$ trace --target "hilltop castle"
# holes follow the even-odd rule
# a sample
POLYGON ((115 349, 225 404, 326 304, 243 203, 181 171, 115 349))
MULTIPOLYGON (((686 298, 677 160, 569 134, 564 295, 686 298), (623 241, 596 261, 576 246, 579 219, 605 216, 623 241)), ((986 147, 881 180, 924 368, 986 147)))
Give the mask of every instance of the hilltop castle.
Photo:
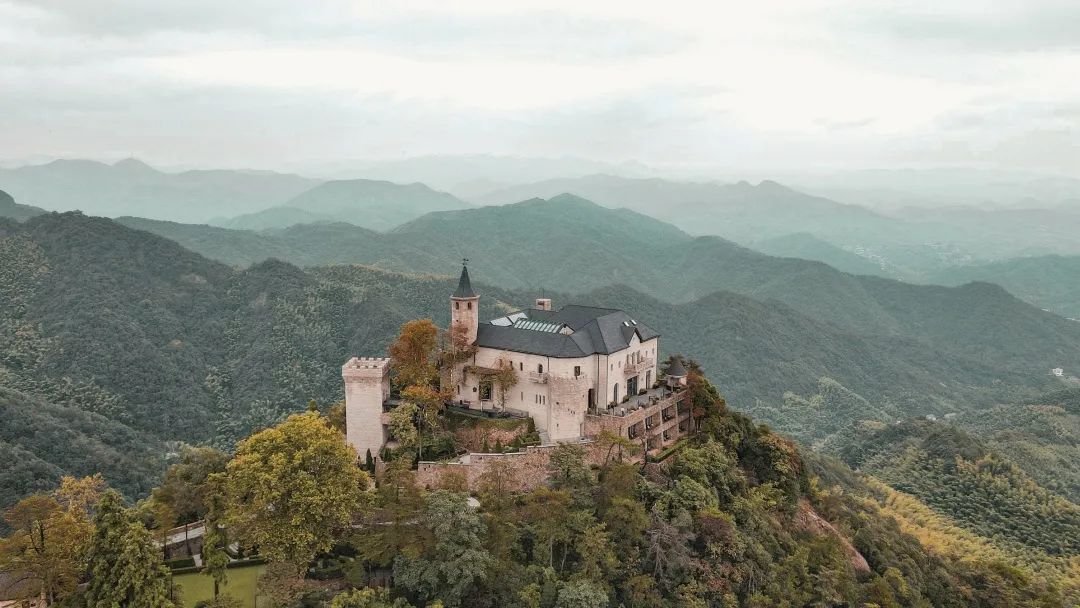
MULTIPOLYGON (((677 361, 668 369, 665 383, 658 382, 657 358, 660 333, 621 310, 572 305, 554 311, 550 298, 536 299, 534 308, 479 322, 479 295, 473 290, 467 267, 463 265, 456 290, 450 296, 451 327, 474 351, 467 361, 456 363, 452 373, 444 375, 444 382, 453 377, 453 403, 473 409, 502 409, 532 418, 544 444, 577 441, 597 436, 604 428, 638 443, 647 451, 660 449, 689 432, 691 424, 684 387, 686 372, 677 361), (492 380, 508 367, 515 371, 518 382, 507 390, 492 380)), ((390 386, 388 358, 352 358, 344 366, 347 439, 362 454, 378 455, 386 442, 385 419, 390 386)))

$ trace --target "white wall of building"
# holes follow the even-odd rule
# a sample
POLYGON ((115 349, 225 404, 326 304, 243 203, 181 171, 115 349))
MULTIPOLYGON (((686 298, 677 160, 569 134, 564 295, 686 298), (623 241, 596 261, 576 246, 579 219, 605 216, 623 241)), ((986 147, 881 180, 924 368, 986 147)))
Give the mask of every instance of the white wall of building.
POLYGON ((579 358, 559 358, 487 348, 479 348, 473 360, 460 366, 455 377, 460 379, 457 390, 458 399, 467 402, 473 407, 498 407, 499 395, 497 388, 493 390, 492 401, 480 402, 480 378, 475 374, 463 374, 463 368, 470 365, 495 369, 500 360, 511 362, 518 375, 518 384, 508 391, 505 405, 507 409, 525 412, 533 418, 538 429, 546 432, 552 441, 562 441, 580 438, 583 433, 584 417, 588 409, 588 391, 593 388, 597 406, 604 409, 615 397, 615 382, 619 384, 618 394, 620 400, 625 396, 627 379, 635 375, 639 376, 639 388, 648 388, 647 379, 653 381, 657 378, 656 361, 659 340, 655 338, 642 343, 634 335, 628 348, 610 355, 595 355, 579 358), (626 373, 626 362, 640 359, 652 359, 652 365, 634 374, 626 373), (541 365, 548 382, 535 382, 530 377, 530 372, 540 373, 541 365))

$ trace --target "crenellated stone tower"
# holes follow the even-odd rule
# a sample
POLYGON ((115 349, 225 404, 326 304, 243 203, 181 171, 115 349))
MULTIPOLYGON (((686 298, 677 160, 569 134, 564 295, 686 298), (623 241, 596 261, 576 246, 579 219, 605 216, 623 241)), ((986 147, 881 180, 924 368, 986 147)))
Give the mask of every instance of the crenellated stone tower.
POLYGON ((457 288, 451 297, 451 328, 464 325, 468 338, 468 344, 472 344, 476 341, 479 321, 478 312, 479 296, 472 289, 466 263, 463 263, 462 269, 457 288))
POLYGON ((383 425, 383 406, 390 394, 389 365, 389 358, 363 358, 353 357, 341 368, 345 387, 346 415, 346 434, 348 443, 355 448, 360 459, 364 460, 369 450, 372 457, 377 459, 386 441, 386 432, 383 425))

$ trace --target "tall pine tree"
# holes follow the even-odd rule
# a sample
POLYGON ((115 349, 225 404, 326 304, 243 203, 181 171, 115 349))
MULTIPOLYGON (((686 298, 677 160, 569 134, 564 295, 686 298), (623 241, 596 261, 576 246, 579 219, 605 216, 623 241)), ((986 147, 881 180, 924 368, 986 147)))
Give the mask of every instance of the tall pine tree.
POLYGON ((98 511, 94 519, 95 530, 91 543, 89 562, 90 583, 86 593, 87 608, 174 608, 169 596, 168 572, 150 534, 123 505, 121 496, 115 490, 108 490, 97 506, 98 511))

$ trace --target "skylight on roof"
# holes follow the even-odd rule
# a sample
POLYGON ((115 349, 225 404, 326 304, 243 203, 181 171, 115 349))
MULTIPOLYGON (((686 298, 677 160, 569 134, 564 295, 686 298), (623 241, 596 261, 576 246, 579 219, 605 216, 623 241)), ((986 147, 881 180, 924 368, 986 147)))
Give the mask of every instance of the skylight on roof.
POLYGON ((551 323, 542 321, 532 320, 526 318, 516 320, 513 325, 514 328, 523 329, 534 331, 552 333, 559 332, 562 327, 562 324, 551 323))

